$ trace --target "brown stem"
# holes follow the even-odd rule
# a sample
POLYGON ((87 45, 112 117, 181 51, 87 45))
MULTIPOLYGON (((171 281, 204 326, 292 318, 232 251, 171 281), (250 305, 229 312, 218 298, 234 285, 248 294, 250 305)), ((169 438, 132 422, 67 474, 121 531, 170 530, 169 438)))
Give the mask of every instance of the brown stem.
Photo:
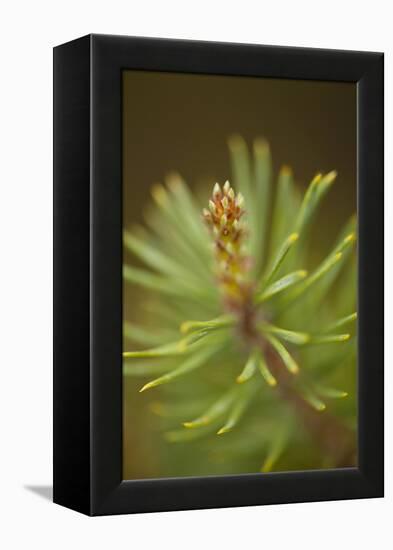
POLYGON ((312 436, 322 451, 329 457, 336 467, 347 467, 354 466, 356 462, 356 452, 353 432, 345 426, 335 417, 327 412, 318 412, 299 394, 294 385, 293 375, 288 372, 280 357, 268 341, 255 330, 253 316, 249 311, 243 318, 241 330, 247 341, 254 347, 258 347, 264 354, 270 370, 277 381, 280 393, 285 400, 291 404, 307 430, 312 436))

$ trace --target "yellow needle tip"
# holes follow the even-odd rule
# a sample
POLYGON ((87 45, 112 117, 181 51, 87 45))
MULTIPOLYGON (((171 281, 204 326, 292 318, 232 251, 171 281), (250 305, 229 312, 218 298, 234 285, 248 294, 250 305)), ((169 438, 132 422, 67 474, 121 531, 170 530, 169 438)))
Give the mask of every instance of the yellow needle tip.
POLYGON ((194 426, 193 422, 184 422, 182 423, 183 427, 188 428, 192 428, 194 426))
POLYGON ((141 393, 151 388, 156 386, 157 385, 153 382, 150 382, 146 384, 139 390, 139 393, 141 393))
POLYGON ((180 332, 183 334, 185 334, 189 331, 190 327, 190 323, 187 321, 185 322, 183 322, 180 326, 180 332))
POLYGON ((345 238, 344 242, 347 243, 354 241, 356 237, 356 235, 354 232, 350 234, 345 238))
POLYGON ((290 176, 292 175, 292 171, 290 167, 286 165, 283 165, 280 171, 283 176, 290 176))
POLYGON ((337 177, 337 171, 333 170, 334 171, 329 172, 324 178, 325 183, 327 183, 329 184, 334 182, 337 177))
POLYGON ((267 142, 267 141, 262 138, 257 138, 254 142, 253 147, 254 145, 254 151, 256 154, 263 155, 267 154, 269 151, 269 146, 267 142))
POLYGON ((167 199, 167 193, 163 185, 159 183, 152 185, 151 193, 154 199, 158 204, 162 205, 166 203, 167 199))

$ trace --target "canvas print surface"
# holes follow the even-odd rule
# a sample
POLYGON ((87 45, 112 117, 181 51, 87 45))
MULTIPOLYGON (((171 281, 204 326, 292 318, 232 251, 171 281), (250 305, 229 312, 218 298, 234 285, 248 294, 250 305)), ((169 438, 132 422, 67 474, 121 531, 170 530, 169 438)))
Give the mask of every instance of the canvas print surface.
POLYGON ((219 475, 351 467, 357 464, 357 385, 356 132, 356 85, 344 83, 169 73, 126 70, 123 77, 123 478, 132 479, 219 475))

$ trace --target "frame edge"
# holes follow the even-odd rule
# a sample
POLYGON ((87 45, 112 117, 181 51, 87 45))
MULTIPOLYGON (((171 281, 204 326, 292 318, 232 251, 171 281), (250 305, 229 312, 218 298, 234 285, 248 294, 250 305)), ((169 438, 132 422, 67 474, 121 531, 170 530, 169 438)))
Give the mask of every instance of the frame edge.
POLYGON ((90 248, 90 46, 90 37, 86 36, 54 48, 53 57, 53 82, 54 86, 53 107, 54 124, 53 135, 53 207, 54 211, 53 234, 53 392, 53 502, 86 514, 90 514, 90 313, 90 268, 89 264, 90 248))

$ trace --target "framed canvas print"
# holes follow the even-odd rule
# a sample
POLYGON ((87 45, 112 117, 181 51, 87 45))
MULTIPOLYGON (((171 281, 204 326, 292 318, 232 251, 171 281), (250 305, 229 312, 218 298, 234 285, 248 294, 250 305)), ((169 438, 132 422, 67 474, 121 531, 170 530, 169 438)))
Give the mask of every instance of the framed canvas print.
POLYGON ((54 48, 54 502, 90 515, 96 515, 374 497, 383 496, 383 54, 375 53, 90 35, 54 48))

